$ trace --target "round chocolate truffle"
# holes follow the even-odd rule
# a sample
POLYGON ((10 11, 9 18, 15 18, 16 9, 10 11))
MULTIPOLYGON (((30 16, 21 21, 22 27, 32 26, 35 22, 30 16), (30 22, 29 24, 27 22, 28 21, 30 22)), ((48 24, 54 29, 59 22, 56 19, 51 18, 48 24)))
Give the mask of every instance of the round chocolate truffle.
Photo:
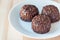
POLYGON ((34 5, 25 5, 21 8, 20 13, 20 18, 25 21, 32 21, 32 19, 34 16, 38 15, 39 12, 37 7, 34 5))
POLYGON ((42 12, 42 14, 47 15, 50 17, 52 23, 58 21, 59 19, 59 11, 57 7, 53 5, 46 5, 48 6, 44 6, 42 12))
POLYGON ((34 32, 42 34, 49 32, 49 31, 51 27, 51 21, 49 17, 45 15, 39 15, 35 16, 32 20, 32 28, 34 32))

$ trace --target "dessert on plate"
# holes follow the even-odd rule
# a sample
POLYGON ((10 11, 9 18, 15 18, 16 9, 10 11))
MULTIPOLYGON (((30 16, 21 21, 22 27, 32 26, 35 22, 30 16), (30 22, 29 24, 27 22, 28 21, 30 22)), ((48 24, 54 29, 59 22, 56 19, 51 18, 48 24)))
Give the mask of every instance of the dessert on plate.
POLYGON ((20 18, 25 21, 32 21, 33 17, 37 15, 38 15, 39 12, 37 7, 34 5, 25 5, 21 8, 20 13, 20 18))
POLYGON ((58 21, 59 19, 59 11, 57 7, 53 5, 48 5, 44 6, 42 10, 42 14, 47 15, 50 17, 52 23, 58 21))
POLYGON ((49 32, 49 31, 51 27, 51 21, 49 17, 45 15, 40 15, 42 14, 35 16, 32 20, 32 28, 34 32, 42 34, 49 32))

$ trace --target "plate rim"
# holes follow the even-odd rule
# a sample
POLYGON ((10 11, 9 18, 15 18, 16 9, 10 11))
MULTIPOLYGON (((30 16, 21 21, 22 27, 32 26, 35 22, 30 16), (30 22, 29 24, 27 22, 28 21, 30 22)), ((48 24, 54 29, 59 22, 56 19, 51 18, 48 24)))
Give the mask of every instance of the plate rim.
MULTIPOLYGON (((25 1, 22 1, 21 3, 18 3, 11 8, 10 12, 9 12, 9 14, 8 14, 8 21, 9 21, 9 23, 13 27, 15 31, 16 30, 19 33, 27 37, 29 37, 29 38, 34 38, 34 39, 48 39, 48 38, 52 38, 58 36, 58 35, 55 35, 55 36, 51 36, 51 37, 45 38, 45 37, 44 38, 40 38, 40 37, 32 37, 32 36, 30 36, 18 31, 19 31, 15 29, 11 23, 11 21, 10 21, 10 15, 13 9, 20 4, 25 1)), ((55 1, 51 1, 56 3, 55 1)), ((59 3, 57 3, 58 5, 59 3)), ((45 0, 46 1, 46 0, 45 0)), ((49 1, 50 1, 50 0, 49 1)), ((60 35, 60 34, 59 35, 60 35)))

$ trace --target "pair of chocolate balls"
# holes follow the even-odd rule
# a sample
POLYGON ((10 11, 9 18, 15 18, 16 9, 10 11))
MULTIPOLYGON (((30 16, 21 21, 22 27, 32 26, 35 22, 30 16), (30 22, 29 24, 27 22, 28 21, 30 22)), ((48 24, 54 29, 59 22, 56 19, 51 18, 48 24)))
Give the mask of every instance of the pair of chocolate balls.
POLYGON ((38 8, 34 5, 25 5, 21 8, 20 13, 20 18, 25 21, 30 21, 31 22, 32 20, 32 28, 34 32, 42 34, 49 32, 49 31, 51 27, 51 23, 55 22, 59 20, 59 11, 57 7, 53 5, 47 5, 43 7, 42 12, 40 15, 39 12, 38 8))

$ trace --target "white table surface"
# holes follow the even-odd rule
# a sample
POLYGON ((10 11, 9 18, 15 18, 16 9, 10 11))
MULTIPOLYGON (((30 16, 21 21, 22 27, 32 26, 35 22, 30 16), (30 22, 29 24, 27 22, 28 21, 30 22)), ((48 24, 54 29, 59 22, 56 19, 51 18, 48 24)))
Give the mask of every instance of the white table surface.
MULTIPOLYGON (((10 29, 8 25, 10 24, 8 24, 8 20, 7 17, 8 19, 8 14, 12 6, 16 4, 22 0, 0 0, 0 40, 13 40, 13 39, 17 40, 19 35, 15 35, 18 34, 15 32, 11 29, 10 29), (9 30, 12 30, 14 32, 15 36, 13 38, 13 35, 11 31, 9 30), (15 34, 15 33, 16 33, 17 34, 15 34)), ((20 40, 20 38, 18 39, 20 40)))

